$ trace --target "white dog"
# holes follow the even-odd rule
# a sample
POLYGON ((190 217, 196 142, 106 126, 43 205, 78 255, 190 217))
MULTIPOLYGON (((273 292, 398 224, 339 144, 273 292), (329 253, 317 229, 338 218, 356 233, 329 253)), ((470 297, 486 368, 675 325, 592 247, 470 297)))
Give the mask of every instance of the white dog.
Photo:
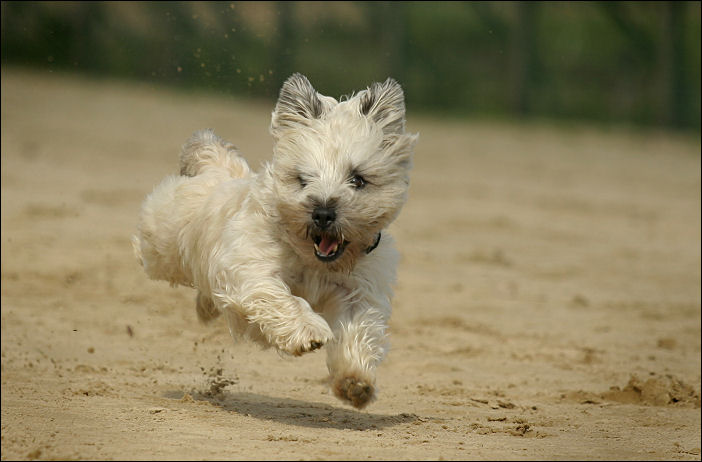
POLYGON ((232 144, 223 141, 210 130, 196 132, 184 146, 180 158, 180 175, 167 177, 146 199, 141 210, 138 233, 133 239, 135 254, 150 278, 197 288, 196 308, 200 320, 209 321, 224 312, 232 333, 296 356, 326 345, 331 387, 338 398, 360 409, 375 399, 375 370, 387 351, 386 332, 398 255, 385 229, 397 216, 406 199, 413 151, 418 135, 405 133, 404 93, 392 78, 340 100, 317 93, 305 76, 296 73, 283 84, 273 115, 270 129, 275 141, 273 159, 254 174, 232 144))

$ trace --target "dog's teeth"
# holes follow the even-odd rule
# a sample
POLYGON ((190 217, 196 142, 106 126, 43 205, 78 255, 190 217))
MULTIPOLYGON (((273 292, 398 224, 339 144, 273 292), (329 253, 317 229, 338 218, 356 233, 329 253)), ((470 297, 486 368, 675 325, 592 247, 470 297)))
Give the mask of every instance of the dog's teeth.
POLYGON ((314 252, 319 259, 327 262, 332 261, 342 254, 344 250, 344 244, 345 240, 342 234, 333 237, 329 235, 324 234, 319 237, 318 242, 313 241, 314 252))

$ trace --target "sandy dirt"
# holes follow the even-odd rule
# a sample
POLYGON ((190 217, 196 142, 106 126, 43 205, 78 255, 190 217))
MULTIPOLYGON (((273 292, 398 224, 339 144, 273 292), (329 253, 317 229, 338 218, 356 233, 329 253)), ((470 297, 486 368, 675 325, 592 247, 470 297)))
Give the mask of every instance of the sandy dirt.
POLYGON ((222 320, 211 327, 197 323, 193 290, 148 280, 129 247, 141 201, 165 175, 176 171, 179 148, 194 130, 209 127, 237 145, 255 168, 270 155, 272 141, 267 132, 272 102, 252 102, 173 92, 157 87, 6 70, 2 74, 2 459, 665 459, 700 460, 700 141, 664 133, 537 124, 442 121, 408 113, 408 129, 420 132, 408 204, 391 228, 402 254, 391 329, 392 350, 378 372, 379 400, 360 413, 336 400, 327 389, 324 351, 289 359, 245 343, 234 344, 222 320))

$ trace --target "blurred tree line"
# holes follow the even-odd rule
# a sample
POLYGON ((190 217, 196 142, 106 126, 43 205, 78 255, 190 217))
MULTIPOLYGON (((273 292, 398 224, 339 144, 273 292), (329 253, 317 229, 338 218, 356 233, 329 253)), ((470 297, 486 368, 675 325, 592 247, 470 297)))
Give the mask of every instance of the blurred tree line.
POLYGON ((2 65, 13 64, 153 81, 160 84, 274 98, 283 80, 295 70, 306 74, 320 92, 336 97, 392 75, 405 87, 408 106, 442 114, 536 117, 591 120, 700 130, 700 2, 165 2, 2 2, 2 65))

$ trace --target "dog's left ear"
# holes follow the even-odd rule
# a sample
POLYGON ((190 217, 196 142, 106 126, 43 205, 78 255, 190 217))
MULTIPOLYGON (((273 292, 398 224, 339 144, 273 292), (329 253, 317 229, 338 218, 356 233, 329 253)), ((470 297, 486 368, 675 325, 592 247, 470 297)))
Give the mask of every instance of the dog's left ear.
POLYGON ((389 77, 384 83, 374 83, 366 90, 359 93, 359 109, 362 114, 370 118, 380 126, 385 134, 402 134, 405 130, 405 109, 404 94, 402 89, 398 82, 389 77))
POLYGON ((307 124, 308 120, 320 118, 325 108, 320 96, 305 76, 299 73, 295 73, 285 81, 280 91, 278 100, 272 115, 271 124, 271 133, 277 137, 284 130, 299 124, 307 124))

